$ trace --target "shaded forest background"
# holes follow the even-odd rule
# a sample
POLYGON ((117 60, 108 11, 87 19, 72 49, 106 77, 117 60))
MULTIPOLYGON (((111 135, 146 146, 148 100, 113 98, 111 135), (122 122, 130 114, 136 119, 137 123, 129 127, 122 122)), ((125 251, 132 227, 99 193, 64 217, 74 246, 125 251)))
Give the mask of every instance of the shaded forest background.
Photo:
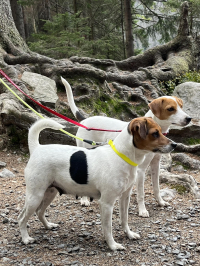
MULTIPOLYGON (((44 55, 57 59, 64 58, 68 58, 72 56, 89 57, 104 59, 122 60, 126 58, 140 53, 156 44, 163 44, 171 40, 177 35, 180 13, 180 7, 184 0, 159 0, 155 1, 149 0, 75 0, 11 0, 11 7, 14 20, 19 33, 28 44, 31 50, 44 55)), ((188 35, 196 35, 200 27, 200 0, 189 0, 189 13, 188 17, 189 29, 188 35)))

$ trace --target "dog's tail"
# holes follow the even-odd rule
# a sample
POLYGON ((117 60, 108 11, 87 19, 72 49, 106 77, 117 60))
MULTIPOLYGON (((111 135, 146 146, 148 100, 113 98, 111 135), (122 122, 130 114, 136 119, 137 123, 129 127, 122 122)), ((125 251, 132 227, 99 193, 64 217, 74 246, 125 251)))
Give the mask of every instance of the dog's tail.
POLYGON ((74 98, 72 92, 71 86, 70 85, 65 79, 61 77, 62 83, 64 84, 66 91, 66 92, 68 99, 69 105, 71 109, 72 112, 78 121, 80 122, 85 119, 86 119, 80 112, 76 105, 75 106, 74 98))
POLYGON ((57 130, 64 128, 64 126, 55 121, 51 119, 39 119, 37 122, 32 125, 29 131, 28 138, 28 144, 30 153, 31 155, 35 148, 36 148, 40 145, 39 142, 39 135, 42 130, 46 128, 51 128, 57 130))

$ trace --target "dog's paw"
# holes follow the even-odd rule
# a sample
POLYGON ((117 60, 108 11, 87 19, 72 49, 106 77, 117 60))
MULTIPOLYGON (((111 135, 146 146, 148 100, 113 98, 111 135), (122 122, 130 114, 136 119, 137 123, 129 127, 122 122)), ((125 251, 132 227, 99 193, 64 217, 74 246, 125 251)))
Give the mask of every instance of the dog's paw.
POLYGON ((161 200, 158 202, 159 206, 163 207, 164 206, 170 206, 170 204, 162 199, 163 200, 161 200))
POLYGON ((115 244, 109 245, 109 247, 112 251, 121 250, 125 250, 126 248, 122 245, 116 242, 113 243, 115 244))
POLYGON ((80 201, 81 202, 81 206, 86 206, 86 207, 90 206, 90 201, 86 198, 88 197, 82 197, 80 201))
POLYGON ((34 238, 28 237, 22 240, 25 245, 30 244, 28 243, 32 243, 36 240, 34 238))
POLYGON ((45 226, 46 229, 51 230, 51 229, 59 227, 59 225, 57 224, 48 222, 45 226))
POLYGON ((139 216, 141 217, 148 218, 149 216, 149 212, 145 209, 141 210, 139 210, 139 216))
POLYGON ((130 230, 127 234, 128 238, 131 239, 140 239, 140 235, 131 231, 130 230))

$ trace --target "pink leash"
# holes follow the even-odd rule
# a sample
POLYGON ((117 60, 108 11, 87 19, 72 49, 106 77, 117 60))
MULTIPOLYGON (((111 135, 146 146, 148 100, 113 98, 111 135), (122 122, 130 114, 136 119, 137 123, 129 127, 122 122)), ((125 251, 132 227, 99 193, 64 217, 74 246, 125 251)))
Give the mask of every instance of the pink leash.
POLYGON ((47 111, 55 115, 56 116, 61 118, 67 121, 80 127, 84 128, 88 130, 102 131, 115 132, 120 132, 123 130, 110 130, 94 128, 89 128, 71 119, 64 116, 65 115, 60 114, 53 110, 43 105, 37 101, 32 98, 28 95, 15 84, 0 68, 0 74, 6 78, 14 87, 27 97, 41 107, 47 111))

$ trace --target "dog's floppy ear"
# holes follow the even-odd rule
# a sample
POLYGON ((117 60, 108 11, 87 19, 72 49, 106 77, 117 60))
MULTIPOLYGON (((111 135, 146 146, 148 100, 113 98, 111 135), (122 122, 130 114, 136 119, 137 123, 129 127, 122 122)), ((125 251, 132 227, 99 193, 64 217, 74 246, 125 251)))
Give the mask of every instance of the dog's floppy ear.
POLYGON ((164 99, 158 99, 160 98, 153 100, 152 102, 148 104, 149 107, 152 112, 155 116, 159 118, 161 114, 162 105, 164 101, 164 99))
POLYGON ((128 127, 128 132, 133 135, 137 132, 142 139, 145 139, 148 133, 147 124, 147 119, 143 118, 145 119, 135 119, 131 121, 128 127))
POLYGON ((179 98, 175 96, 171 96, 175 98, 178 104, 181 108, 183 107, 183 103, 182 99, 179 98))

